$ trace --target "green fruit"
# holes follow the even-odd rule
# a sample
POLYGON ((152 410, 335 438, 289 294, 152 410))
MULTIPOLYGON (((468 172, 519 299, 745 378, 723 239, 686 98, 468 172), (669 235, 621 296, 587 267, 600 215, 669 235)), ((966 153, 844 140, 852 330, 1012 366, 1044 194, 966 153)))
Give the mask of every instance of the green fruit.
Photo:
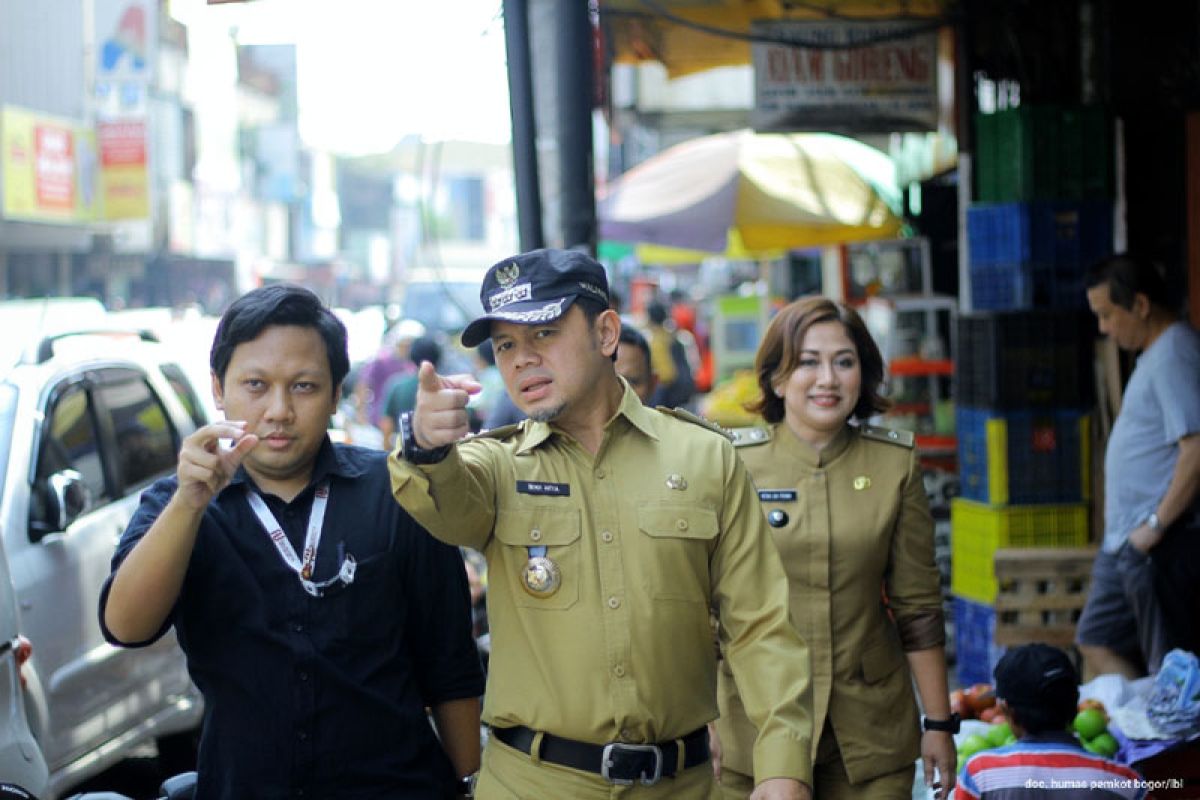
POLYGON ((1087 751, 1091 753, 1099 755, 1103 755, 1096 747, 1092 742, 1087 740, 1084 740, 1079 744, 1087 751))
POLYGON ((1072 726, 1075 731, 1084 741, 1090 741, 1107 730, 1107 721, 1103 712, 1093 708, 1081 710, 1075 717, 1072 726))
POLYGON ((1013 734, 1010 734, 1003 743, 1005 746, 1013 744, 1018 741, 1017 737, 1013 734))
POLYGON ((971 734, 964 739, 960 748, 964 761, 976 753, 988 749, 991 745, 988 740, 978 734, 971 734))
POLYGON ((1000 723, 989 728, 985 735, 986 738, 992 747, 998 747, 1003 746, 1008 738, 1013 735, 1009 723, 1000 723))
POLYGON ((1094 752, 1109 758, 1113 757, 1119 748, 1119 744, 1111 734, 1104 732, 1092 739, 1089 743, 1092 747, 1094 752))

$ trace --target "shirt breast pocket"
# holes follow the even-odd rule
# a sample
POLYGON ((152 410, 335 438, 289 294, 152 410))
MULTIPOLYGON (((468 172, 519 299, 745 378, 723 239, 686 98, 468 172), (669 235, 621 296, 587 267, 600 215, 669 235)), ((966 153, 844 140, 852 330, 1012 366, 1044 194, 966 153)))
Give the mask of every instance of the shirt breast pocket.
POLYGON ((343 620, 340 632, 347 644, 371 644, 392 638, 401 622, 402 609, 396 599, 401 593, 390 552, 373 554, 357 562, 353 581, 348 585, 337 585, 326 590, 326 595, 316 602, 331 605, 337 609, 330 616, 341 616, 343 620))
POLYGON ((637 562, 642 571, 645 588, 654 599, 677 600, 707 603, 709 598, 709 562, 710 548, 720 529, 716 512, 709 508, 687 505, 651 502, 638 508, 638 526, 651 552, 637 562))
POLYGON ((537 508, 501 509, 497 515, 495 538, 498 543, 500 562, 513 583, 512 599, 518 607, 546 610, 565 610, 575 605, 579 596, 582 566, 580 513, 576 508, 537 508), (538 597, 525 590, 525 569, 531 557, 530 548, 545 548, 544 556, 555 564, 559 584, 555 592, 538 597))

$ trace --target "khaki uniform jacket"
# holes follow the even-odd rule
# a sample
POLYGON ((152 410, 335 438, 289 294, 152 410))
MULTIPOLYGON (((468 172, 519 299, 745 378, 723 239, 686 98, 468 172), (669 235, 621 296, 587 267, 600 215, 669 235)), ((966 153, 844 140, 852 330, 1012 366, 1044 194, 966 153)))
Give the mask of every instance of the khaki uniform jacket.
POLYGON ((812 723, 808 650, 788 620, 787 583, 750 480, 727 437, 701 421, 643 407, 627 386, 619 410, 606 425, 605 437, 595 458, 554 425, 528 421, 459 442, 439 464, 415 466, 392 454, 390 461, 395 498, 436 538, 482 550, 488 559, 488 606, 493 643, 483 718, 496 727, 519 725, 586 742, 661 742, 685 735, 716 718, 716 660, 708 609, 717 607, 724 622, 724 647, 733 674, 739 676, 746 713, 762 734, 746 744, 759 774, 811 781, 812 723), (560 568, 561 587, 541 600, 524 591, 522 572, 532 548, 539 545, 560 568))
MULTIPOLYGON (((934 559, 933 528, 920 470, 912 445, 912 434, 867 427, 866 434, 848 425, 831 444, 818 453, 781 423, 766 429, 737 430, 738 450, 754 480, 769 520, 775 511, 771 530, 789 576, 791 616, 809 646, 813 673, 814 745, 829 718, 850 780, 856 783, 910 766, 920 754, 919 715, 904 651, 939 646, 944 640, 939 575, 934 559), (881 598, 885 588, 895 623, 881 598)), ((724 751, 723 763, 743 774, 753 774, 746 749, 755 732, 740 702, 741 679, 722 669, 719 694, 722 716, 717 725, 724 751)))

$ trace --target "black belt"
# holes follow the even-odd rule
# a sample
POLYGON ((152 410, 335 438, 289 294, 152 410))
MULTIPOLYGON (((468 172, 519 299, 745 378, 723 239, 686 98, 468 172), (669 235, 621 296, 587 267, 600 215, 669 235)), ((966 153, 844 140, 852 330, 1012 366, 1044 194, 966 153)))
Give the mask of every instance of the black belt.
MULTIPOLYGON (((707 729, 702 727, 679 739, 659 744, 636 744, 615 742, 604 745, 585 743, 560 737, 547 733, 543 733, 538 758, 552 763, 598 774, 613 784, 631 785, 636 781, 652 786, 662 778, 674 777, 678 771, 680 745, 684 748, 683 770, 708 762, 709 756, 707 729)), ((532 755, 531 751, 537 732, 525 726, 492 729, 492 734, 502 742, 524 753, 532 755)))

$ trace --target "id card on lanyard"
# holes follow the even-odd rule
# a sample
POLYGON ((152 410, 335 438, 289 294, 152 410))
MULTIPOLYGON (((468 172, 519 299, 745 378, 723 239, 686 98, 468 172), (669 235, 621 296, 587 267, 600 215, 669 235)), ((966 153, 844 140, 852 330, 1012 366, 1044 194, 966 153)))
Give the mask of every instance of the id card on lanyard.
POLYGON ((356 565, 353 555, 345 554, 336 577, 318 582, 313 581, 317 552, 322 534, 330 490, 329 483, 326 479, 316 488, 306 532, 302 557, 298 555, 281 526, 263 499, 247 485, 246 492, 247 501, 285 564, 297 575, 304 590, 313 597, 321 597, 327 588, 336 584, 347 585, 353 583, 356 565))

